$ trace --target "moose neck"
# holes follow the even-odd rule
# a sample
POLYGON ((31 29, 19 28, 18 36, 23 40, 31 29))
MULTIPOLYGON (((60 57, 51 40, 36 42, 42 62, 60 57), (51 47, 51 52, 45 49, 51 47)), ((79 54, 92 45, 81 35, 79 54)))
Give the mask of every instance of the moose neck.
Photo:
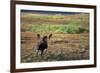
POLYGON ((47 43, 47 40, 43 40, 44 43, 47 43))

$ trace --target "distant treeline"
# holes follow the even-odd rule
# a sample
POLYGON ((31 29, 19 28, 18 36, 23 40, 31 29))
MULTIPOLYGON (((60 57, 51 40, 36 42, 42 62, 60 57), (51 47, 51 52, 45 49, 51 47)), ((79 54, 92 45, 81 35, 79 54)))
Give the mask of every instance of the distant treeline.
POLYGON ((68 12, 58 11, 60 12, 56 11, 47 11, 35 10, 22 10, 20 11, 26 13, 30 13, 43 14, 53 14, 51 15, 60 14, 66 15, 77 14, 85 14, 87 13, 77 12, 68 12))

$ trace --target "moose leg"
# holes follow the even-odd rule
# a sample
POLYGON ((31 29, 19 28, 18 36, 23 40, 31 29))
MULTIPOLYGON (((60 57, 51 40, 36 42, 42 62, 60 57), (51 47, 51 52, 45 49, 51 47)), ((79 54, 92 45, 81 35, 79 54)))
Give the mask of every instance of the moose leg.
POLYGON ((38 57, 39 50, 37 50, 37 55, 38 57))
POLYGON ((43 55, 44 51, 45 50, 41 50, 41 57, 43 55))
POLYGON ((45 55, 47 51, 47 50, 46 48, 45 51, 45 55))

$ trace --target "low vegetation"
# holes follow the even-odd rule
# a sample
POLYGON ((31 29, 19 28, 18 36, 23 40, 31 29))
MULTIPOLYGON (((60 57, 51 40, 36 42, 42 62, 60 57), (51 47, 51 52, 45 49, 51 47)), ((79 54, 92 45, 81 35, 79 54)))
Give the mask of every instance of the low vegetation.
POLYGON ((38 33, 47 33, 51 32, 56 33, 68 33, 75 34, 79 33, 88 32, 88 29, 85 28, 79 25, 71 24, 66 24, 68 25, 62 24, 63 25, 55 24, 56 25, 45 24, 37 25, 39 24, 35 25, 32 25, 26 28, 24 28, 23 26, 22 31, 28 31, 38 33))

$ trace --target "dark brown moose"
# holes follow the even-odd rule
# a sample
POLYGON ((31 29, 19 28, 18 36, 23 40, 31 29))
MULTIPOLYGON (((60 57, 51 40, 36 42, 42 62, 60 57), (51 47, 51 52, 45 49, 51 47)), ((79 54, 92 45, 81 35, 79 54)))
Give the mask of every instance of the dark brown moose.
POLYGON ((38 54, 40 50, 42 56, 44 54, 44 50, 47 50, 48 46, 48 42, 52 36, 52 34, 48 35, 50 36, 45 36, 41 37, 40 34, 37 34, 38 41, 37 46, 37 54, 38 54))

